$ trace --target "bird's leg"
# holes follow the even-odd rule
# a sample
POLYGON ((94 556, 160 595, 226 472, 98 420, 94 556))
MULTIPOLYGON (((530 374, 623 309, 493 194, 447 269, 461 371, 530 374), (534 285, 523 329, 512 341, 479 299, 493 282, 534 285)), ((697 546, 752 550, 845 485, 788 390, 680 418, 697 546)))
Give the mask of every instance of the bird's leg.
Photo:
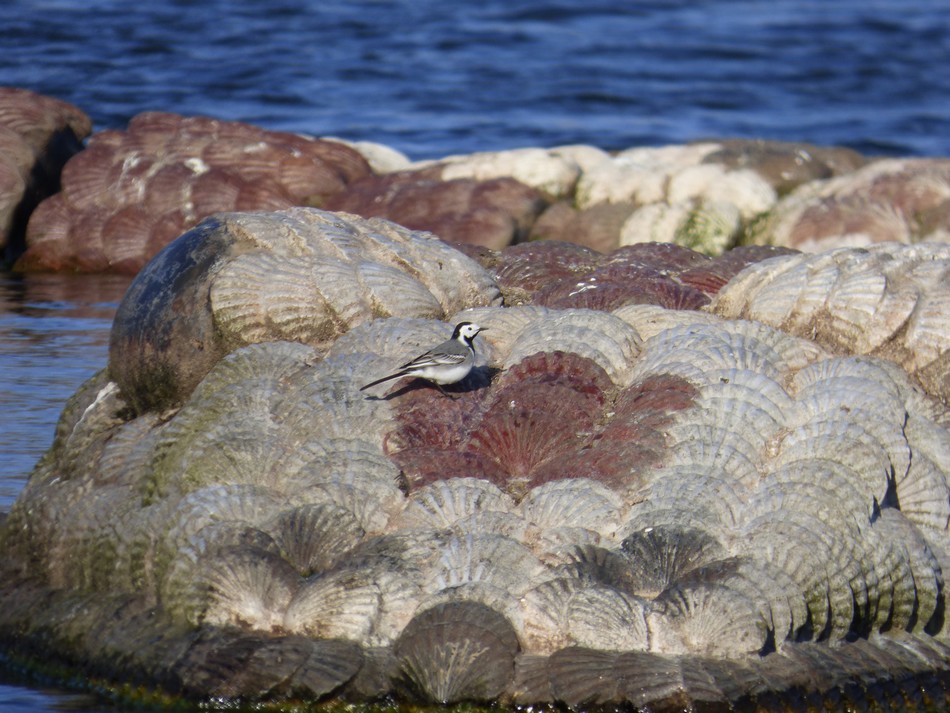
POLYGON ((435 382, 431 382, 436 386, 443 396, 450 398, 454 400, 458 397, 450 394, 443 389, 442 385, 435 382))

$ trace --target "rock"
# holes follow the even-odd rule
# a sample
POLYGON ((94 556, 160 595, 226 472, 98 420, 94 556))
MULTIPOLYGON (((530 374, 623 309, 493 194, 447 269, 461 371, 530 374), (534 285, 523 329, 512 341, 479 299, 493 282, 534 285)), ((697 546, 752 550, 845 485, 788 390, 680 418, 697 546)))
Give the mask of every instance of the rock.
POLYGON ((348 212, 367 217, 383 217, 415 230, 430 231, 447 242, 468 244, 499 249, 526 237, 534 221, 546 204, 537 191, 511 178, 496 178, 482 181, 468 178, 441 181, 437 168, 431 167, 423 171, 406 171, 365 178, 351 185, 348 190, 322 203, 325 209, 348 212))
POLYGON ((92 136, 87 149, 69 161, 63 170, 63 191, 41 203, 31 217, 27 230, 27 250, 15 265, 18 270, 66 270, 88 272, 112 271, 133 274, 182 232, 212 213, 240 210, 277 209, 298 205, 316 205, 358 178, 372 172, 367 161, 356 151, 340 143, 261 129, 251 125, 149 111, 132 118, 127 131, 105 131, 92 136))
POLYGON ((718 142, 721 148, 707 155, 703 160, 729 170, 750 169, 767 181, 778 195, 782 196, 803 184, 853 172, 866 164, 866 159, 853 150, 841 147, 822 147, 804 143, 733 139, 718 142))
POLYGON ((918 243, 922 241, 947 242, 950 237, 950 162, 946 159, 884 159, 871 162, 851 173, 821 181, 804 184, 780 201, 769 214, 750 231, 749 241, 763 244, 782 245, 810 252, 841 247, 862 247, 884 242, 918 243))
MULTIPOLYGON (((388 696, 418 704, 729 707, 810 700, 871 705, 890 695, 944 706, 948 656, 944 573, 950 565, 950 406, 930 396, 893 360, 853 353, 877 323, 852 320, 848 339, 826 346, 749 319, 635 303, 609 309, 502 306, 496 283, 484 268, 439 240, 381 221, 300 208, 280 212, 223 214, 184 234, 141 273, 121 306, 108 369, 84 386, 66 407, 53 446, 0 526, 0 642, 10 651, 55 652, 57 660, 194 700, 357 702, 388 696), (405 378, 374 397, 359 389, 371 377, 445 337, 461 319, 483 325, 472 374, 443 393, 418 380, 405 378)), ((753 247, 716 260, 674 245, 636 245, 605 256, 574 244, 515 245, 508 275, 543 293, 555 269, 681 279, 719 290, 714 309, 742 311, 757 287, 817 257, 753 247)), ((837 312, 831 325, 862 312, 848 300, 890 267, 909 277, 920 305, 938 299, 946 280, 936 248, 887 246, 825 258, 857 281, 811 283, 805 292, 837 312)))
POLYGON ((217 361, 238 346, 270 340, 295 340, 324 350, 350 328, 378 317, 397 315, 440 318, 466 307, 491 304, 499 298, 494 282, 478 265, 438 240, 381 220, 349 220, 318 210, 300 209, 275 213, 223 214, 210 218, 171 243, 134 279, 115 317, 110 344, 111 374, 126 398, 140 412, 180 405, 217 361), (431 271, 425 261, 438 259, 441 270, 431 271))
POLYGON ((92 126, 89 117, 74 105, 21 89, 0 87, 0 245, 4 262, 12 262, 23 252, 27 221, 30 214, 40 201, 59 190, 61 171, 67 160, 83 149, 81 143, 91 132, 92 126))

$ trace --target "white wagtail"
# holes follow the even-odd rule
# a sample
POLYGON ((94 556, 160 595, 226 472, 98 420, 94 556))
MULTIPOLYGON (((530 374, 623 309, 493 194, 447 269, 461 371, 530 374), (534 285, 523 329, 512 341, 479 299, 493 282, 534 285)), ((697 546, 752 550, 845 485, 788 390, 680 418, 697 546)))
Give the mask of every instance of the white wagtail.
POLYGON ((402 365, 397 372, 371 382, 361 387, 361 391, 384 382, 405 376, 419 377, 435 384, 444 395, 443 385, 454 384, 465 378, 473 367, 475 359, 473 340, 482 328, 471 322, 462 322, 455 327, 452 337, 448 340, 402 365))

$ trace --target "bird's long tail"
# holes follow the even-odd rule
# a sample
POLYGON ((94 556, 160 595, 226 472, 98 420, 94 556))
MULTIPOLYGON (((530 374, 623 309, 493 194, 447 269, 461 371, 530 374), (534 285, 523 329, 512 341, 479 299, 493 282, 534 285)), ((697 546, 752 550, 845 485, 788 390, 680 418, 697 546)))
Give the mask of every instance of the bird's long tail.
POLYGON ((409 371, 402 371, 395 373, 376 380, 366 384, 358 389, 361 391, 365 390, 378 384, 408 375, 409 371))

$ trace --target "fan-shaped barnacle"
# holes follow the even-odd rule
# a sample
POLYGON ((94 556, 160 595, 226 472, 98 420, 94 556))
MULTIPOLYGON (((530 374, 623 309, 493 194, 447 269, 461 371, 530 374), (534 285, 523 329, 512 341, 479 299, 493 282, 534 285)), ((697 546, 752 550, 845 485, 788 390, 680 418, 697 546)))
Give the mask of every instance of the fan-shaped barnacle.
POLYGON ((727 395, 714 401, 704 400, 705 390, 701 389, 694 408, 687 409, 678 413, 674 422, 667 430, 668 442, 673 445, 685 440, 689 440, 699 434, 723 434, 723 443, 728 442, 743 450, 746 459, 754 463, 761 460, 766 446, 783 424, 772 420, 767 413, 746 400, 727 395))
POLYGON ((163 608, 177 619, 198 625, 212 609, 216 623, 228 623, 272 629, 274 624, 270 607, 264 607, 265 602, 283 608, 289 595, 296 587, 299 578, 280 557, 277 545, 266 532, 242 522, 222 521, 209 523, 186 538, 160 571, 161 577, 156 589, 163 608), (268 578, 274 578, 274 588, 269 590, 268 578))
POLYGON ((405 615, 418 595, 418 586, 402 574, 378 565, 370 568, 344 568, 312 576, 302 583, 286 607, 283 623, 284 630, 324 639, 343 638, 374 646, 391 643, 391 639, 398 631, 384 615, 399 610, 405 615))
POLYGON ((553 395, 558 397, 552 403, 550 389, 539 389, 527 384, 522 388, 506 391, 508 398, 498 400, 485 412, 464 446, 464 450, 485 456, 495 461, 511 477, 527 479, 535 468, 547 461, 580 449, 592 432, 594 422, 593 413, 578 412, 578 404, 585 402, 585 397, 566 387, 558 388, 553 395))
MULTIPOLYGON (((356 282, 353 265, 337 260, 326 258, 318 262, 309 256, 285 256, 263 251, 232 257, 212 279, 209 294, 215 325, 229 343, 235 346, 277 340, 283 340, 326 345, 346 329, 336 321, 336 305, 330 305, 317 286, 316 269, 318 264, 324 268, 324 279, 329 282, 348 280, 349 284, 356 282)), ((361 309, 354 309, 352 305, 341 306, 343 311, 355 312, 367 320, 371 314, 370 306, 360 290, 353 290, 349 294, 362 297, 361 309)))
POLYGON ((305 491, 316 484, 338 482, 380 483, 384 489, 400 482, 400 473, 395 464, 381 452, 378 444, 359 438, 344 437, 310 440, 302 444, 296 458, 288 460, 283 479, 284 490, 291 498, 306 498, 305 491))
POLYGON ((156 435, 156 444, 150 469, 148 489, 151 496, 161 496, 173 491, 184 492, 229 479, 228 470, 236 470, 236 478, 250 484, 262 484, 275 477, 274 467, 286 453, 287 447, 272 415, 273 404, 281 396, 279 384, 273 378, 264 377, 250 382, 237 382, 216 389, 205 399, 189 401, 156 435))
MULTIPOLYGON (((876 410, 873 397, 849 394, 848 388, 863 389, 861 383, 856 383, 847 388, 835 388, 824 391, 815 386, 807 398, 798 398, 800 423, 790 423, 788 427, 793 428, 810 421, 818 423, 825 421, 832 422, 825 426, 818 425, 807 427, 805 431, 825 431, 808 450, 814 450, 818 447, 839 448, 846 439, 855 438, 859 444, 869 438, 876 443, 886 456, 888 462, 885 467, 886 477, 901 479, 910 467, 911 453, 903 430, 904 416, 896 417, 888 416, 887 409, 876 410), (832 425, 842 421, 853 425, 845 427, 832 425), (856 429, 864 431, 867 435, 862 437, 857 434, 856 429)), ((862 476, 867 479, 869 487, 875 492, 879 490, 881 479, 881 472, 875 468, 868 472, 861 471, 862 476)))
POLYGON ((657 305, 647 304, 627 304, 612 311, 612 313, 635 328, 645 342, 658 334, 669 329, 696 324, 705 325, 716 325, 722 320, 711 313, 688 310, 669 309, 657 305))
POLYGON ((835 420, 827 419, 815 419, 784 433, 778 444, 778 452, 772 465, 773 469, 792 463, 815 462, 833 470, 853 481, 852 487, 857 488, 870 509, 874 501, 882 504, 893 475, 893 467, 888 454, 873 434, 865 430, 860 422, 840 418, 835 420), (838 467, 827 465, 834 462, 838 467))
POLYGON ((729 473, 732 479, 747 488, 755 487, 761 476, 759 468, 762 462, 762 452, 765 444, 760 435, 752 433, 749 429, 739 432, 715 425, 694 425, 689 423, 670 427, 668 434, 670 452, 666 460, 668 466, 706 467, 721 473, 729 473), (755 440, 750 441, 747 435, 755 440))
POLYGON ((774 320, 773 324, 781 324, 794 306, 797 296, 806 277, 806 272, 803 265, 810 256, 800 254, 779 256, 750 265, 737 274, 729 283, 720 290, 710 306, 711 311, 727 319, 755 319, 750 312, 752 306, 757 305, 760 300, 765 304, 769 304, 769 310, 763 309, 763 316, 767 315, 774 320), (779 300, 777 304, 766 303, 767 299, 779 300), (783 289, 773 289, 781 280, 783 289))
POLYGON ((317 361, 318 353, 314 348, 300 343, 283 341, 273 341, 268 343, 252 344, 235 350, 223 357, 202 380, 189 397, 190 402, 201 403, 213 399, 216 393, 235 384, 248 385, 255 390, 266 391, 280 391, 286 380, 317 361))
POLYGON ((630 383, 629 375, 630 367, 639 353, 642 340, 631 325, 608 313, 579 309, 548 312, 545 318, 536 320, 525 327, 513 344, 504 362, 506 369, 537 352, 562 350, 575 353, 592 360, 604 369, 615 384, 625 385, 630 383))
POLYGON ((131 485, 139 487, 147 477, 148 470, 158 438, 160 418, 155 413, 147 413, 119 426, 110 437, 103 449, 97 465, 92 475, 97 485, 131 485))
POLYGON ((589 397, 598 405, 594 408, 602 407, 606 399, 606 394, 614 389, 610 378, 601 366, 591 360, 572 352, 556 350, 540 352, 530 355, 511 367, 501 375, 496 385, 501 390, 514 387, 521 383, 528 382, 539 388, 556 385, 569 388, 589 397))
POLYGON ((365 533, 356 516, 349 509, 330 503, 304 505, 284 511, 262 526, 263 530, 271 534, 284 557, 302 577, 324 572, 332 568, 342 560, 350 550, 361 541, 365 533))
POLYGON ((415 615, 394 643, 393 650, 400 667, 400 680, 403 687, 423 700, 443 704, 457 703, 463 701, 490 701, 496 699, 509 685, 513 678, 515 657, 520 648, 516 634, 504 616, 483 604, 468 601, 442 603, 415 615))
POLYGON ((716 325, 689 324, 662 331, 644 344, 643 352, 633 372, 631 380, 635 381, 652 374, 670 373, 667 364, 691 364, 701 374, 711 371, 725 369, 749 369, 766 375, 774 379, 779 379, 784 368, 784 360, 779 352, 773 346, 774 339, 769 332, 762 332, 763 326, 745 327, 751 323, 741 322, 716 325))
POLYGON ((748 506, 743 512, 744 523, 762 513, 794 509, 811 514, 828 523, 833 529, 855 534, 868 526, 875 514, 876 503, 882 502, 877 495, 869 491, 860 473, 836 461, 818 458, 803 457, 795 460, 782 459, 764 476, 761 486, 748 498, 748 506))
POLYGON ((866 571, 861 561, 867 554, 852 532, 845 537, 829 529, 837 523, 828 523, 803 512, 787 511, 765 513, 754 519, 743 528, 737 542, 741 552, 759 561, 769 561, 787 573, 798 585, 805 599, 811 618, 812 636, 841 638, 850 630, 854 614, 856 592, 867 590, 866 571))
POLYGON ((542 530, 565 527, 584 528, 608 538, 615 536, 625 511, 622 499, 617 493, 604 485, 586 478, 572 478, 552 481, 531 489, 518 505, 518 511, 524 519, 542 530))
POLYGON ((628 591, 647 598, 654 598, 693 569, 707 563, 721 559, 727 554, 720 541, 703 530, 687 527, 665 526, 646 527, 627 536, 621 544, 621 548, 630 566, 625 578, 628 591))
POLYGON ((507 590, 514 596, 545 575, 546 568, 526 546, 511 538, 499 535, 475 533, 462 533, 449 535, 440 547, 438 557, 424 574, 420 584, 426 592, 433 592, 471 582, 486 582, 507 590))
POLYGON ((646 620, 651 636, 651 650, 663 653, 698 653, 721 656, 733 656, 762 652, 768 644, 770 626, 757 605, 745 592, 716 584, 692 583, 688 586, 677 585, 667 589, 655 600, 653 608, 646 620))
POLYGON ((291 494, 296 505, 311 504, 330 504, 343 508, 352 514, 366 533, 377 534, 387 530, 391 519, 401 511, 405 504, 405 496, 394 481, 383 480, 370 473, 356 472, 318 473, 308 482, 304 479, 297 481, 291 494))
MULTIPOLYGON (((106 486, 92 487, 74 480, 57 489, 57 495, 65 500, 58 507, 54 506, 43 514, 55 517, 49 523, 27 530, 33 537, 20 543, 27 551, 34 550, 34 561, 41 562, 50 586, 69 589, 92 590, 110 587, 116 578, 117 551, 118 547, 117 538, 126 534, 117 529, 134 520, 139 508, 138 492, 130 486, 106 486)), ((28 512, 35 518, 38 510, 29 507, 28 512)))
POLYGON ((520 598, 521 616, 524 622, 523 638, 526 650, 535 653, 550 653, 564 647, 578 644, 616 650, 643 650, 649 645, 645 621, 646 603, 641 599, 600 583, 567 577, 561 577, 545 581, 531 588, 520 598))
POLYGON ((412 492, 408 497, 405 508, 392 524, 398 529, 408 529, 412 528, 432 530, 451 527, 468 518, 487 511, 511 512, 514 507, 512 499, 492 483, 476 478, 453 478, 446 480, 436 481, 412 492))
POLYGON ((789 389, 799 403, 809 407, 806 413, 813 414, 823 413, 835 408, 850 410, 865 409, 877 414, 882 420, 902 422, 907 411, 899 388, 891 378, 887 370, 878 366, 868 359, 852 357, 822 360, 798 371, 792 379, 789 389))
POLYGON ((449 337, 451 330, 449 326, 436 320, 413 317, 391 317, 387 319, 376 319, 370 322, 356 326, 337 339, 327 353, 327 357, 345 356, 350 359, 354 355, 362 353, 371 354, 390 367, 416 355, 420 351, 449 337))
POLYGON ((697 405, 715 410, 732 411, 752 408, 763 413, 767 419, 766 423, 774 429, 795 419, 796 413, 796 406, 793 400, 775 380, 759 372, 747 369, 721 369, 706 372, 706 380, 699 392, 697 399, 697 405), (734 401, 742 402, 741 406, 733 406, 734 401))
POLYGON ((259 630, 273 630, 282 628, 285 610, 300 584, 300 578, 288 562, 278 555, 251 547, 234 547, 217 552, 210 562, 206 563, 207 569, 201 578, 208 586, 208 602, 203 614, 203 620, 211 624, 248 626, 259 630))
POLYGON ((651 509, 675 508, 684 503, 697 503, 696 508, 702 510, 726 528, 733 527, 740 521, 746 509, 747 489, 727 471, 715 469, 705 465, 688 464, 684 465, 671 465, 658 470, 649 485, 638 494, 645 499, 651 509))
MULTIPOLYGON (((912 585, 912 591, 907 591, 909 587, 900 587, 898 581, 898 572, 891 571, 891 579, 895 586, 895 594, 906 592, 906 596, 912 596, 912 613, 902 628, 911 631, 930 631, 938 612, 943 595, 943 576, 941 568, 929 546, 913 524, 898 511, 892 508, 884 508, 874 526, 875 534, 893 544, 900 559, 907 563, 912 585)), ((898 597, 895 601, 895 609, 902 604, 898 597)), ((905 623, 896 620, 895 624, 905 623)), ((906 577, 907 570, 902 570, 906 577)))
POLYGON ((910 467, 905 475, 896 481, 896 493, 900 511, 910 520, 920 526, 931 528, 944 534, 950 526, 950 489, 947 482, 947 476, 923 453, 918 452, 913 455, 910 467))
POLYGON ((431 234, 409 230, 393 222, 377 218, 371 218, 366 222, 370 228, 361 244, 361 248, 367 257, 410 274, 421 282, 438 300, 445 314, 453 314, 466 307, 497 305, 501 299, 499 289, 492 276, 475 261, 431 234), (439 269, 430 269, 435 264, 439 269))

